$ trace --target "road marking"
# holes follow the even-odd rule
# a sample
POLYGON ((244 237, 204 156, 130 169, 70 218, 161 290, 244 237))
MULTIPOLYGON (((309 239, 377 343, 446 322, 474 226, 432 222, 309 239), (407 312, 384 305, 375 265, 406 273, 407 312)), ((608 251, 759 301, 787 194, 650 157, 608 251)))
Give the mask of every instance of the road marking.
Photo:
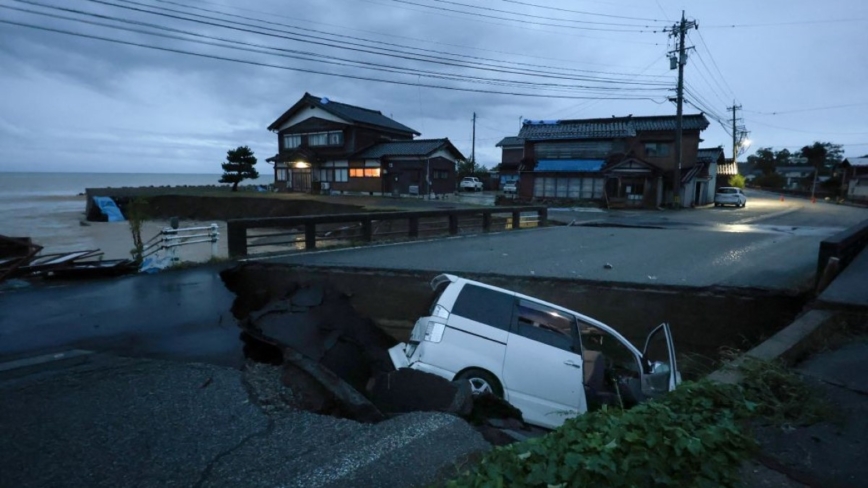
POLYGON ((756 222, 767 219, 781 216, 797 211, 803 208, 802 206, 798 206, 769 214, 750 217, 733 222, 730 223, 730 225, 734 225, 745 224, 756 222))
POLYGON ((0 372, 3 372, 33 366, 80 357, 87 356, 94 353, 94 351, 84 350, 71 350, 53 354, 49 354, 0 363, 0 372))

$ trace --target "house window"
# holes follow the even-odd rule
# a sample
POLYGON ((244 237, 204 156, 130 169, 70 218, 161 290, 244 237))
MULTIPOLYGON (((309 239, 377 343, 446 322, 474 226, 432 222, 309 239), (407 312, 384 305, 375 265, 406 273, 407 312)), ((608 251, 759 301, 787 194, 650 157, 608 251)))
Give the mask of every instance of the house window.
POLYGON ((284 182, 287 181, 288 177, 288 170, 285 168, 280 168, 276 169, 276 180, 284 182))
POLYGON ((380 177, 381 173, 381 168, 349 168, 349 177, 353 178, 370 177, 380 177))
POLYGON ((670 154, 670 144, 663 142, 646 142, 644 145, 646 157, 668 157, 670 154))
POLYGON ((298 147, 301 143, 301 135, 284 135, 284 148, 289 149, 298 147))
POLYGON ((338 146, 343 145, 343 132, 339 131, 328 132, 328 144, 331 146, 338 146))
POLYGON ((333 181, 338 182, 347 182, 348 180, 348 170, 345 168, 337 168, 339 169, 335 169, 335 175, 334 173, 335 180, 333 181))
POLYGON ((313 133, 308 135, 308 146, 323 146, 328 145, 328 133, 313 133))
POLYGON ((449 172, 445 170, 434 170, 433 173, 433 178, 436 179, 448 179, 449 177, 449 172))

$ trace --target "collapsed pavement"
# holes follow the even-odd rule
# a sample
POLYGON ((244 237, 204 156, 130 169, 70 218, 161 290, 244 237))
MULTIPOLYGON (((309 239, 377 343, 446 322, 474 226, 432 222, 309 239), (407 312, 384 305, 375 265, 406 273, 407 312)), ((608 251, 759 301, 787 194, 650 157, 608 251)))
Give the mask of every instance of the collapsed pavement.
POLYGON ((405 368, 395 370, 387 351, 398 342, 381 329, 369 318, 361 316, 350 303, 349 292, 338 290, 324 279, 316 282, 301 283, 288 268, 278 265, 248 263, 223 271, 221 277, 226 287, 237 295, 231 309, 241 329, 247 356, 280 368, 279 381, 291 394, 271 395, 272 401, 291 403, 293 408, 369 423, 412 412, 443 412, 465 419, 475 426, 487 441, 498 446, 541 433, 523 423, 520 411, 493 395, 473 396, 468 384, 451 382, 436 375, 405 368))

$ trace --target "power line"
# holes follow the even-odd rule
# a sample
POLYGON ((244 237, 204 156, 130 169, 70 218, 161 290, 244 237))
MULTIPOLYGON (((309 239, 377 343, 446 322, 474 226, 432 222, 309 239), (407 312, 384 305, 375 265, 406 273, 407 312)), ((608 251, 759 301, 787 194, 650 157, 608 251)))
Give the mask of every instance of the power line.
POLYGON ((555 11, 565 12, 586 15, 598 16, 610 18, 617 18, 631 20, 638 20, 652 22, 668 22, 668 21, 650 18, 633 17, 609 14, 605 14, 554 7, 516 0, 501 0, 505 2, 555 11))
MULTIPOLYGON (((505 17, 477 12, 473 12, 419 3, 409 0, 391 0, 392 2, 454 13, 458 13, 463 15, 512 22, 519 22, 523 24, 528 24, 546 27, 554 27, 583 30, 625 33, 630 32, 637 33, 650 32, 647 26, 641 26, 647 29, 623 28, 618 29, 609 27, 588 27, 572 25, 557 24, 505 17)), ((526 17, 539 18, 538 16, 528 15, 516 12, 510 12, 484 7, 480 7, 443 0, 432 0, 438 2, 459 5, 468 8, 479 8, 490 11, 503 12, 507 12, 511 15, 526 17)), ((563 19, 554 19, 563 21, 563 19)))
MULTIPOLYGON (((577 20, 560 17, 548 17, 535 15, 526 13, 499 9, 463 3, 450 0, 429 0, 435 2, 470 8, 525 17, 535 18, 543 20, 551 20, 584 24, 597 25, 617 26, 624 27, 633 27, 652 28, 647 24, 643 25, 639 24, 627 24, 623 23, 590 21, 577 20)), ((538 5, 535 6, 539 8, 545 8, 538 5)), ((586 14, 588 12, 575 12, 586 14)), ((651 22, 662 22, 655 20, 651 22)), ((662 28, 664 26, 658 26, 662 28)))
POLYGON ((735 93, 728 84, 726 80, 718 66, 710 49, 705 41, 703 36, 701 32, 697 28, 697 32, 701 43, 707 53, 721 80, 729 91, 730 95, 735 99, 735 93))
POLYGON ((815 20, 794 21, 786 22, 763 23, 747 24, 732 24, 710 25, 704 25, 703 28, 719 29, 728 28, 741 28, 764 27, 790 26, 816 24, 840 23, 861 22, 868 21, 868 18, 856 18, 854 19, 837 19, 815 20))
POLYGON ((789 128, 775 125, 753 120, 750 120, 751 124, 757 124, 781 130, 784 130, 794 132, 810 134, 827 135, 863 135, 868 134, 868 132, 824 132, 809 130, 789 128))
MULTIPOLYGON (((551 78, 556 78, 566 80, 605 83, 616 83, 644 86, 665 86, 661 83, 647 82, 625 82, 619 79, 585 76, 571 76, 560 73, 538 72, 530 73, 525 70, 484 63, 471 63, 455 59, 411 53, 394 49, 369 46, 351 42, 344 42, 337 44, 334 40, 318 36, 286 34, 284 30, 277 29, 241 22, 233 21, 233 25, 226 25, 227 20, 163 7, 152 6, 131 0, 117 0, 127 4, 149 7, 161 11, 156 11, 128 5, 123 5, 103 0, 85 0, 90 2, 138 12, 223 28, 312 44, 357 52, 457 67, 502 73, 516 74, 522 76, 535 77, 544 74, 551 78), (238 26, 252 27, 259 30, 250 30, 238 26), (268 31, 280 33, 274 34, 260 31, 268 31), (174 15, 181 14, 189 17, 174 15)), ((27 0, 14 0, 23 3, 44 6, 38 3, 27 0)))
POLYGON ((835 105, 802 109, 768 112, 745 110, 743 111, 761 115, 773 116, 787 114, 817 111, 828 110, 842 108, 848 108, 868 105, 868 102, 858 102, 858 103, 835 105))
MULTIPOLYGON (((157 2, 174 5, 189 9, 213 13, 233 18, 240 18, 265 24, 302 30, 330 36, 355 40, 364 42, 420 51, 485 61, 537 68, 552 69, 563 71, 593 73, 620 76, 632 76, 631 73, 612 72, 543 65, 504 60, 500 60, 457 53, 429 49, 369 39, 324 31, 266 20, 253 17, 248 17, 217 10, 210 9, 189 5, 170 0, 153 0, 157 2)), ((277 15, 267 12, 257 12, 268 15, 277 15)))
POLYGON ((180 49, 158 46, 93 35, 19 22, 0 19, 0 23, 44 31, 124 45, 209 59, 225 61, 255 66, 272 68, 298 72, 366 81, 370 81, 405 86, 417 86, 427 88, 486 94, 518 96, 533 98, 558 99, 586 99, 590 97, 568 95, 551 95, 528 93, 496 91, 420 83, 407 82, 345 74, 325 72, 303 68, 284 66, 248 60, 188 51, 180 49))
MULTIPOLYGON (((563 89, 572 91, 579 89, 606 91, 606 87, 584 87, 573 85, 562 85, 549 83, 527 82, 476 77, 463 75, 459 76, 435 72, 353 60, 331 56, 324 56, 302 51, 284 49, 260 44, 243 42, 219 37, 204 35, 144 22, 125 19, 60 7, 47 7, 52 9, 77 13, 85 15, 153 28, 200 38, 216 40, 222 42, 278 51, 285 54, 274 53, 228 45, 194 40, 136 29, 132 29, 114 25, 6 6, 0 4, 0 8, 13 10, 109 28, 166 38, 232 49, 342 66, 360 67, 366 69, 384 70, 395 73, 408 74, 455 81, 463 81, 504 86, 525 87, 553 90, 563 89), (342 62, 326 61, 317 57, 335 60, 342 62)), ((637 91, 648 90, 636 88, 637 91)))

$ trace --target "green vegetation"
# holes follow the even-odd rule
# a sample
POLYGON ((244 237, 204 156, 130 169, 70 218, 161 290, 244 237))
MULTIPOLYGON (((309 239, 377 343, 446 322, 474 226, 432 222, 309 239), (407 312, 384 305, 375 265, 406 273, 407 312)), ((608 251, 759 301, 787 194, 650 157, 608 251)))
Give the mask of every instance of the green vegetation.
POLYGON ((739 467, 757 447, 748 429, 751 420, 798 424, 823 419, 827 409, 798 378, 776 363, 752 361, 744 365, 744 382, 740 385, 726 385, 705 380, 683 383, 676 390, 657 400, 641 404, 629 410, 606 408, 568 420, 562 427, 546 436, 495 449, 483 457, 479 464, 448 484, 452 488, 475 487, 583 487, 588 486, 623 487, 704 487, 737 486, 739 482, 739 467))
POLYGON ((744 175, 736 174, 729 177, 728 182, 728 186, 735 187, 744 189, 746 181, 744 175))
POLYGON ((227 151, 227 155, 226 162, 222 163, 222 168, 224 172, 219 182, 222 183, 231 183, 233 192, 237 191, 239 183, 246 179, 256 179, 259 175, 254 167, 257 161, 252 150, 247 146, 240 146, 235 149, 227 151))

